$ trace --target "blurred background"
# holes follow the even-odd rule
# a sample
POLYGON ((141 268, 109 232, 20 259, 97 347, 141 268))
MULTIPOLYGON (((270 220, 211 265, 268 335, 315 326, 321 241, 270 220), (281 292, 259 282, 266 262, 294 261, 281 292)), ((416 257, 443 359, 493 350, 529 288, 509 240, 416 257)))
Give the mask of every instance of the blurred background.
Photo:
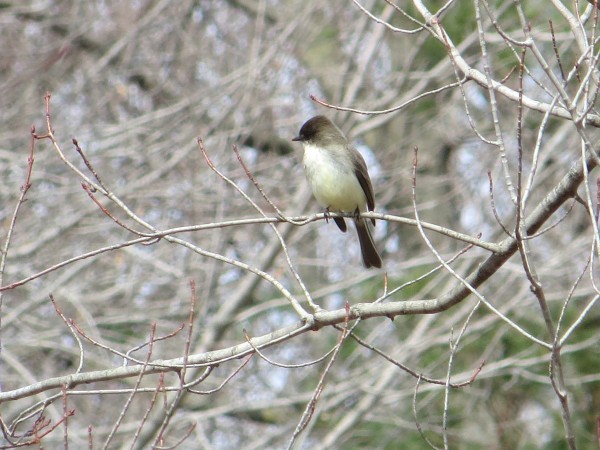
MULTIPOLYGON (((517 180, 519 144, 523 155, 523 181, 533 178, 526 213, 534 209, 582 155, 582 136, 571 120, 546 116, 500 94, 492 100, 487 89, 465 78, 443 44, 426 29, 420 2, 252 0, 33 1, 0 4, 0 20, 4 43, 0 50, 0 215, 3 249, 26 175, 32 123, 39 135, 45 132, 44 94, 51 93, 51 120, 61 150, 76 167, 89 174, 71 141, 75 137, 104 184, 137 215, 158 229, 259 217, 254 207, 209 168, 195 140, 200 136, 213 163, 271 216, 277 215, 245 174, 232 148, 235 144, 256 181, 278 208, 291 217, 322 212, 309 193, 301 165, 302 147, 290 141, 307 118, 324 113, 341 127, 366 158, 374 188, 377 212, 414 219, 412 196, 414 148, 418 148, 416 200, 420 219, 495 243, 507 237, 493 210, 507 228, 514 231, 515 209, 509 191, 517 180), (393 110, 385 114, 361 114, 327 108, 310 99, 310 94, 331 104, 367 111, 393 110), (490 200, 488 171, 494 183, 494 208, 490 200), (502 135, 504 148, 492 145, 502 135)), ((524 336, 471 296, 445 313, 364 320, 355 331, 361 338, 423 376, 464 383, 486 362, 473 385, 445 393, 444 387, 423 382, 349 339, 329 372, 302 448, 424 448, 448 446, 452 448, 566 448, 564 420, 549 378, 549 352, 524 336)), ((152 245, 128 246, 69 264, 15 289, 2 292, 0 374, 2 392, 73 372, 80 362, 80 347, 49 301, 51 293, 64 314, 96 341, 124 353, 149 340, 151 323, 157 323, 157 335, 167 335, 188 321, 191 279, 196 283, 197 305, 190 351, 198 354, 246 342, 242 330, 256 337, 300 320, 279 290, 247 271, 162 240, 152 245)), ((165 417, 171 415, 160 445, 191 449, 286 448, 325 367, 324 362, 300 368, 276 367, 256 357, 222 388, 212 395, 184 394, 170 413, 160 399, 152 408, 152 393, 138 393, 120 420, 135 378, 79 386, 67 402, 76 413, 68 419, 68 438, 60 428, 41 439, 46 448, 72 447, 151 448, 165 417)), ((530 1, 518 8, 509 0, 491 2, 428 2, 463 59, 474 69, 518 92, 521 49, 501 33, 523 40, 522 19, 530 24, 532 35, 557 77, 563 72, 565 90, 594 114, 596 86, 585 70, 585 54, 594 66, 596 54, 583 45, 598 35, 592 6, 530 1)), ((576 324, 562 352, 574 431, 580 448, 592 448, 600 405, 600 350, 597 328, 597 268, 589 263, 597 236, 588 208, 571 200, 546 223, 557 225, 531 240, 532 255, 554 319, 563 331, 576 324)), ((31 188, 14 225, 1 282, 2 287, 84 253, 137 237, 108 218, 81 187, 81 179, 61 161, 49 140, 36 141, 31 188)), ((332 222, 318 221, 300 227, 279 223, 292 262, 317 304, 328 310, 377 299, 384 291, 383 271, 363 269, 354 231, 342 235, 332 222)), ((388 291, 407 284, 386 301, 436 299, 458 283, 445 269, 417 279, 440 264, 415 227, 379 220, 373 235, 384 260, 388 291)), ((189 233, 179 236, 198 247, 264 270, 302 300, 302 295, 272 229, 266 225, 242 225, 189 233)), ((540 340, 551 342, 518 254, 496 272, 478 291, 506 317, 540 340)), ((63 416, 61 393, 47 392, 2 405, 2 421, 15 434, 4 445, 19 441, 41 415, 55 423, 63 416)), ((335 346, 340 332, 327 327, 264 350, 272 360, 291 365, 315 360, 335 346)), ((527 52, 523 82, 527 97, 549 105, 556 92, 539 63, 527 52)), ((83 372, 122 366, 123 358, 86 341, 83 372)), ((175 358, 184 354, 187 331, 154 345, 152 359, 175 358)), ((462 277, 476 269, 490 253, 474 247, 451 264, 462 277)), ((436 251, 447 261, 467 246, 445 235, 427 232, 436 251)), ((221 365, 196 389, 213 390, 238 368, 240 360, 221 365)), ((99 192, 96 196, 114 216, 134 229, 148 232, 99 192)), ((145 376, 142 386, 156 389, 159 377, 145 376)), ((166 374, 164 384, 178 385, 176 374, 166 374)), ((595 199, 595 173, 587 186, 595 199)), ((144 361, 146 347, 132 354, 144 361)))

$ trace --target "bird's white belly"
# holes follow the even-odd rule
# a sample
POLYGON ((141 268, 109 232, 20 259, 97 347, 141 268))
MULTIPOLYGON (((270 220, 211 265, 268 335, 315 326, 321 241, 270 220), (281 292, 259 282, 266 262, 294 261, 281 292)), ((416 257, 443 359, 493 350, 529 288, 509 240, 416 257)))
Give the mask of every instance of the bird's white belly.
POLYGON ((320 149, 307 145, 305 149, 303 161, 307 178, 311 186, 314 196, 320 205, 334 211, 354 212, 357 208, 363 212, 366 202, 366 196, 354 172, 351 160, 344 161, 320 149))

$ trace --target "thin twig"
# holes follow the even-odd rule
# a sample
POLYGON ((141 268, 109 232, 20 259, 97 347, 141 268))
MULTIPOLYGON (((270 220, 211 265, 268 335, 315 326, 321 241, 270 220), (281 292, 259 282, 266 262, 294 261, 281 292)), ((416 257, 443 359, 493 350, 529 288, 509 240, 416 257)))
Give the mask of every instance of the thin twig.
POLYGON ((397 10, 402 13, 405 17, 413 22, 418 25, 418 28, 412 30, 399 28, 393 26, 386 20, 382 20, 377 17, 370 12, 364 7, 356 0, 352 0, 355 5, 366 15, 372 20, 377 23, 385 26, 385 27, 393 32, 408 34, 408 35, 417 33, 421 31, 425 28, 425 24, 421 23, 396 5, 389 2, 387 2, 391 5, 397 10))
POLYGON ((319 363, 326 359, 335 349, 334 347, 318 359, 307 362, 296 364, 285 364, 273 361, 273 360, 267 357, 261 352, 259 348, 255 346, 252 341, 245 328, 243 331, 247 343, 252 346, 254 350, 259 357, 268 363, 274 366, 289 369, 306 367, 314 365, 319 363))
POLYGON ((377 347, 374 346, 365 341, 353 332, 350 332, 350 337, 356 341, 360 345, 377 354, 411 376, 417 379, 420 379, 430 384, 444 386, 448 385, 449 387, 456 388, 460 388, 465 387, 473 383, 483 368, 484 362, 481 362, 480 364, 473 372, 466 381, 454 383, 448 383, 447 379, 437 379, 426 376, 410 368, 389 355, 385 352, 377 347))
MULTIPOLYGON (((296 268, 295 268, 288 251, 287 245, 278 230, 273 224, 269 224, 271 228, 278 238, 285 257, 288 267, 304 294, 304 295, 314 312, 319 312, 322 308, 314 302, 311 295, 296 268)), ((239 162, 243 168, 246 174, 266 201, 276 210, 280 217, 285 218, 283 214, 278 210, 262 189, 244 162, 236 146, 234 144, 233 148, 239 162)), ((233 185, 260 214, 266 218, 266 214, 252 201, 245 195, 240 187, 231 180, 223 175, 214 168, 212 169, 224 179, 224 180, 233 185)))
POLYGON ((288 444, 288 450, 293 448, 294 444, 300 435, 305 429, 310 422, 315 411, 317 403, 323 391, 325 384, 325 379, 338 355, 343 343, 348 335, 348 331, 347 327, 349 318, 350 306, 346 301, 345 308, 347 313, 345 322, 345 326, 342 330, 339 336, 338 341, 328 362, 321 374, 312 396, 305 409, 294 431, 288 444))
MULTIPOLYGON (((219 255, 217 258, 235 265, 238 265, 259 275, 266 279, 276 286, 280 291, 289 301, 293 308, 302 319, 308 316, 308 312, 303 308, 295 297, 280 283, 267 273, 259 269, 252 269, 247 265, 243 263, 234 264, 233 260, 223 257, 219 255)), ((199 148, 203 155, 209 167, 220 177, 236 189, 240 195, 256 209, 261 215, 266 216, 259 206, 234 182, 220 172, 211 160, 208 154, 201 138, 198 136, 197 141, 199 148)), ((308 302, 315 312, 320 310, 321 308, 313 302, 311 297, 308 291, 301 281, 301 287, 308 302)), ((274 229, 275 233, 279 240, 288 261, 288 264, 293 272, 295 272, 292 265, 287 252, 287 248, 283 239, 278 231, 274 229)))
MULTIPOLYGON (((190 308, 188 320, 188 332, 184 346, 183 364, 179 372, 179 387, 167 410, 165 411, 162 423, 156 435, 153 448, 157 448, 162 441, 167 428, 185 393, 185 379, 190 353, 192 336, 194 327, 195 310, 196 300, 196 286, 194 280, 190 280, 190 308)), ((186 435, 190 434, 195 426, 194 424, 186 435)))
MULTIPOLYGON (((34 159, 35 142, 37 138, 35 132, 35 128, 32 124, 30 135, 30 146, 25 179, 24 183, 21 187, 21 192, 14 209, 9 223, 5 241, 0 253, 0 286, 2 285, 8 254, 20 209, 26 200, 26 196, 32 184, 31 181, 31 177, 33 169, 34 159)), ((3 304, 3 299, 2 290, 0 290, 0 348, 2 343, 1 337, 2 325, 2 318, 4 315, 2 310, 3 304)))
POLYGON ((416 173, 418 158, 418 149, 415 148, 413 161, 412 184, 412 196, 413 210, 418 226, 419 232, 426 245, 448 272, 462 284, 468 291, 476 296, 478 300, 485 304, 491 311, 517 331, 529 339, 544 347, 549 348, 549 344, 535 337, 501 312, 495 307, 464 278, 455 272, 442 258, 426 235, 424 229, 420 226, 420 222, 416 198, 416 182, 417 178, 416 173))
MULTIPOLYGON (((160 393, 164 393, 164 374, 160 374, 158 384, 155 388, 152 389, 153 394, 147 407, 145 412, 138 425, 133 436, 132 441, 129 448, 133 450, 138 439, 141 434, 142 430, 145 425, 152 410, 157 400, 160 393)), ((141 392, 141 390, 137 388, 137 392, 141 392)))
POLYGON ((435 450, 439 450, 440 448, 434 445, 425 434, 418 416, 417 405, 417 399, 418 391, 421 379, 421 377, 418 377, 415 386, 412 403, 413 416, 416 428, 419 433, 421 437, 431 448, 435 450))
POLYGON ((84 153, 77 140, 73 137, 72 142, 76 149, 76 150, 81 157, 89 171, 91 172, 98 183, 101 186, 107 191, 108 191, 95 169, 84 153))
POLYGON ((459 81, 445 85, 439 88, 424 92, 409 99, 399 105, 383 110, 364 110, 340 106, 329 103, 324 100, 318 98, 314 95, 309 95, 311 100, 321 105, 335 110, 355 113, 363 115, 381 115, 388 114, 399 111, 420 100, 429 96, 437 94, 456 87, 461 86, 468 81, 465 77, 459 80, 459 81))
POLYGON ((245 367, 249 362, 252 358, 252 355, 248 355, 245 359, 240 366, 239 366, 227 377, 222 381, 218 387, 210 390, 202 391, 189 388, 187 390, 188 392, 201 395, 208 395, 213 394, 219 391, 245 367))
MULTIPOLYGON (((93 193, 96 190, 90 185, 82 181, 81 185, 84 190, 92 200, 100 209, 103 213, 119 226, 123 228, 132 233, 141 237, 148 237, 152 236, 152 233, 146 233, 135 230, 125 224, 108 211, 108 210, 96 197, 93 193)), ((156 242, 159 238, 158 236, 155 240, 151 241, 142 243, 145 245, 150 245, 156 242)))
POLYGON ((490 203, 492 210, 494 216, 496 221, 500 226, 506 235, 511 236, 509 237, 514 237, 513 233, 510 232, 504 224, 499 216, 495 203, 494 197, 493 182, 492 176, 490 171, 487 172, 489 183, 489 189, 490 203))
POLYGON ((83 345, 75 329, 70 320, 66 318, 54 298, 53 294, 49 294, 49 297, 57 313, 61 319, 65 323, 78 345, 79 349, 79 363, 75 372, 76 374, 80 373, 83 367, 85 357, 83 345))
POLYGON ((564 71, 561 60, 560 55, 558 51, 558 48, 552 20, 549 20, 550 34, 551 32, 553 48, 558 66, 561 74, 561 76, 564 82, 566 82, 565 72, 564 71))
MULTIPOLYGON (((145 370, 141 370, 135 382, 130 394, 127 399, 119 414, 119 416, 113 425, 105 440, 103 447, 105 449, 109 448, 110 443, 117 432, 136 394, 137 394, 143 378, 145 374, 145 370)), ((153 347, 156 330, 156 323, 152 323, 150 331, 149 344, 143 367, 146 368, 151 359, 153 352, 153 347)))
MULTIPOLYGON (((458 352, 459 344, 467 329, 476 311, 478 310, 480 303, 478 302, 470 311, 456 339, 453 341, 451 336, 449 341, 450 347, 450 353, 447 366, 446 379, 444 390, 444 404, 443 411, 442 430, 444 445, 445 448, 449 448, 448 435, 448 418, 450 398, 451 377, 454 360, 456 353, 458 352)), ((479 369, 468 382, 472 383, 481 369, 481 365, 479 369)))

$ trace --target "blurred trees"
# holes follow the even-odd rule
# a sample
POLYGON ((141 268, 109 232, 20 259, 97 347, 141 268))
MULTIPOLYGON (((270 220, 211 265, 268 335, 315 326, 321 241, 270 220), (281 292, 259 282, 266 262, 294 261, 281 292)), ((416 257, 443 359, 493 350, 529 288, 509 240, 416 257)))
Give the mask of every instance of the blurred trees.
POLYGON ((3 448, 34 441, 45 447, 142 448, 177 446, 181 448, 414 448, 590 448, 597 440, 600 360, 598 322, 597 130, 597 11, 586 2, 431 2, 205 1, 84 2, 49 0, 2 6, 4 43, 1 50, 0 213, 2 218, 0 360, 3 448), (319 219, 300 226, 300 216, 320 213, 305 184, 300 149, 289 142, 305 119, 317 113, 327 114, 352 138, 367 159, 376 194, 377 239, 385 271, 362 269, 355 236, 319 219), (46 134, 44 93, 49 92, 51 139, 46 134), (29 168, 31 186, 20 201, 29 168), (324 311, 313 314, 307 296, 324 311), (442 227, 416 226, 415 219, 442 227), (40 139, 30 140, 31 123, 40 139))

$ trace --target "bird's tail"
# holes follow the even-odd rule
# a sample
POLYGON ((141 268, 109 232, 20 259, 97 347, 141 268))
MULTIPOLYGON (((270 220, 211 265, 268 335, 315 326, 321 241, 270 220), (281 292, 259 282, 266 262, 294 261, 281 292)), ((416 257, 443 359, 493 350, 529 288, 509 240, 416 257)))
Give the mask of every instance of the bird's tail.
POLYGON ((363 261, 366 268, 374 267, 379 268, 382 266, 382 260, 374 244, 372 236, 367 221, 361 218, 356 218, 355 224, 360 244, 363 261))

